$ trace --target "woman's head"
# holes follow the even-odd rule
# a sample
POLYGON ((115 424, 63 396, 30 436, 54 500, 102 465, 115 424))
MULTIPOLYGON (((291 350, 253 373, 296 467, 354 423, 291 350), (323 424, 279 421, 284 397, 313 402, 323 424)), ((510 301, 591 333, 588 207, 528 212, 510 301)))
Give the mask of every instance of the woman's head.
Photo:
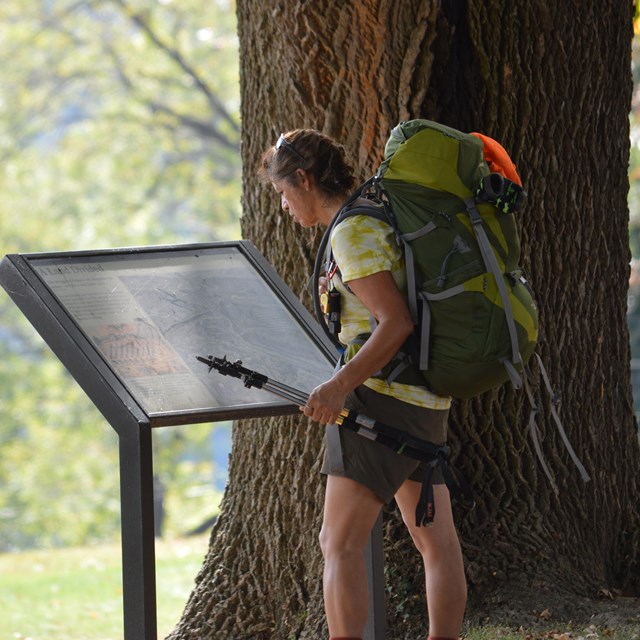
POLYGON ((347 162, 343 147, 327 136, 315 130, 309 129, 297 129, 281 135, 276 144, 267 150, 263 155, 259 171, 259 175, 264 183, 286 181, 293 185, 299 184, 300 171, 305 172, 320 190, 329 198, 346 195, 351 191, 355 183, 352 166, 347 162))

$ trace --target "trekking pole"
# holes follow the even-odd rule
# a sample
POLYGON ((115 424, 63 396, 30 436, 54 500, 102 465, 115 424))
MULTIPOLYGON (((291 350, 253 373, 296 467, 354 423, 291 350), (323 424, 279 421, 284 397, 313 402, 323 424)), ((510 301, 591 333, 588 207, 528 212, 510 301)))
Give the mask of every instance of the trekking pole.
MULTIPOLYGON (((474 503, 470 488, 464 478, 455 478, 447 463, 450 453, 449 447, 422 440, 398 429, 380 422, 358 412, 343 408, 336 421, 339 426, 354 431, 359 435, 380 443, 396 452, 427 463, 427 470, 416 512, 416 526, 432 523, 435 512, 432 478, 433 469, 437 466, 441 467, 445 483, 453 496, 471 508, 474 503)), ((215 369, 218 373, 240 379, 246 387, 264 389, 278 396, 295 403, 300 406, 305 405, 308 399, 308 394, 300 390, 269 378, 265 375, 242 366, 242 360, 231 362, 224 356, 220 358, 211 356, 196 356, 197 360, 208 366, 209 370, 215 369)))
POLYGON ((238 360, 234 362, 228 361, 224 355, 221 359, 210 355, 206 357, 200 356, 196 356, 197 360, 205 364, 209 367, 209 371, 215 369, 218 373, 240 379, 243 381, 245 387, 250 388, 262 388, 278 396, 291 401, 299 405, 305 405, 309 396, 302 391, 289 386, 277 381, 270 380, 267 376, 242 366, 242 361, 238 360))
MULTIPOLYGON (((400 430, 380 422, 360 413, 344 408, 341 412, 336 421, 338 425, 355 431, 360 435, 381 443, 399 453, 421 460, 427 458, 439 457, 446 459, 449 455, 449 448, 445 445, 439 445, 418 439, 400 430)), ((308 399, 308 394, 300 390, 269 378, 265 375, 242 366, 242 360, 232 362, 225 357, 219 358, 210 356, 196 356, 197 360, 208 366, 209 370, 215 369, 218 373, 242 380, 245 387, 263 389, 301 406, 305 405, 308 399)))
MULTIPOLYGON (((265 375, 242 366, 242 360, 237 360, 233 362, 227 360, 226 356, 219 358, 210 355, 206 357, 196 355, 196 359, 208 366, 210 372, 213 368, 222 375, 227 375, 242 380, 245 387, 263 389, 301 406, 305 405, 308 399, 308 394, 302 391, 275 380, 270 379, 265 375)), ((364 430, 363 434, 374 440, 379 436, 373 427, 375 421, 365 416, 343 409, 337 420, 337 424, 342 425, 351 413, 351 419, 357 422, 360 427, 364 430)))

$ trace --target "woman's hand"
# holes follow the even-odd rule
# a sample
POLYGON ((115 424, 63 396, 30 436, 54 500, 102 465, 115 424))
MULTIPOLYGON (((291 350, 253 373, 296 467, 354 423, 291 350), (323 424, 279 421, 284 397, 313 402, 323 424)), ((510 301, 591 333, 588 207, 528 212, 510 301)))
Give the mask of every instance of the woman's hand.
POLYGON ((315 421, 323 425, 328 424, 335 423, 341 411, 343 410, 348 392, 344 390, 338 381, 333 378, 315 388, 309 395, 306 405, 300 407, 301 412, 315 421))

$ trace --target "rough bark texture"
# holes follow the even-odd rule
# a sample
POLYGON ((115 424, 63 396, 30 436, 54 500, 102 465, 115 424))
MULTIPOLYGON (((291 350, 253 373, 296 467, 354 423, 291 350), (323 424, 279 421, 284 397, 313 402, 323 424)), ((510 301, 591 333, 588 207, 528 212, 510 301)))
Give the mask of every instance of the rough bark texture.
MULTIPOLYGON (((472 481, 478 507, 459 518, 471 593, 470 614, 501 616, 501 604, 523 611, 546 608, 551 597, 555 615, 579 616, 576 596, 592 596, 603 587, 639 593, 638 484, 640 457, 631 399, 626 303, 629 263, 626 199, 632 3, 609 0, 599 2, 508 0, 307 1, 238 0, 242 91, 244 183, 243 230, 307 304, 316 237, 279 214, 277 197, 259 184, 254 173, 262 151, 283 131, 302 126, 315 127, 342 140, 364 179, 376 169, 390 127, 403 118, 428 117, 465 130, 480 130, 501 139, 518 164, 530 195, 522 219, 523 259, 539 301, 543 337, 539 349, 562 400, 561 414, 571 441, 594 480, 582 485, 553 427, 547 399, 538 422, 544 434, 544 449, 561 491, 557 497, 540 469, 525 433, 530 409, 524 395, 508 387, 453 408, 451 438, 457 463, 472 481)), ((318 474, 322 430, 297 417, 237 423, 235 430, 229 484, 206 560, 173 639, 322 638, 326 631, 322 613, 320 556, 317 541, 324 484, 318 474)), ((388 638, 416 638, 426 630, 420 565, 392 506, 386 512, 388 638)))

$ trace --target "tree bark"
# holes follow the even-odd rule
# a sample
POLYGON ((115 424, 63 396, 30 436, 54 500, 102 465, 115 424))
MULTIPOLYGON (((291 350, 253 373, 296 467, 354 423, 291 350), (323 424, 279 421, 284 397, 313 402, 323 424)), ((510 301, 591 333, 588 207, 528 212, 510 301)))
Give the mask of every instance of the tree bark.
MULTIPOLYGON (((632 407, 626 305, 629 270, 627 190, 632 5, 611 0, 596 3, 517 0, 447 1, 412 0, 399 3, 386 0, 296 2, 238 0, 244 161, 243 230, 307 305, 310 300, 309 280, 318 239, 315 233, 296 228, 279 212, 276 194, 259 184, 255 172, 261 154, 283 130, 312 126, 342 141, 363 179, 375 171, 391 127, 400 120, 424 116, 467 131, 480 130, 499 139, 516 160, 530 197, 520 218, 524 266, 530 276, 540 309, 542 337, 538 350, 562 401, 560 412, 570 439, 593 480, 583 485, 553 425, 550 400, 544 397, 538 418, 546 457, 561 491, 556 497, 526 437, 530 408, 523 392, 507 387, 453 407, 450 438, 457 464, 471 480, 477 507, 458 516, 471 594, 470 611, 499 618, 502 606, 530 611, 547 596, 556 616, 578 617, 575 596, 594 596, 602 586, 636 595, 640 586, 638 480, 640 456, 632 407)), ((324 482, 319 475, 322 429, 301 418, 290 417, 235 424, 229 483, 207 557, 190 600, 172 638, 321 638, 326 633, 321 596, 321 561, 317 541, 324 482)), ((419 637, 426 629, 421 568, 393 505, 384 511, 389 638, 419 637)), ((533 365, 533 387, 541 393, 539 370, 533 365)))

